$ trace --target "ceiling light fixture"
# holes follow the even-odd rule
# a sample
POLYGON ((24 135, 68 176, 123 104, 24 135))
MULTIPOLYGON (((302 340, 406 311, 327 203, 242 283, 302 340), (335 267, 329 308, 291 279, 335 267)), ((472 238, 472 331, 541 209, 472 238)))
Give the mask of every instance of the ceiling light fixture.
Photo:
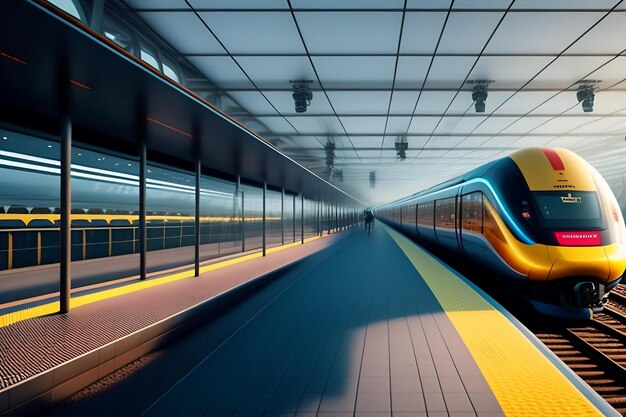
POLYGON ((485 111, 487 96, 488 98, 487 88, 489 84, 495 82, 492 80, 470 80, 466 82, 469 84, 474 84, 472 99, 474 103, 476 113, 484 113, 485 111))
POLYGON ((406 136, 399 136, 396 140, 395 144, 395 148, 397 156, 398 161, 404 161, 406 158, 406 152, 408 149, 408 140, 406 136))
POLYGON ((596 80, 582 80, 577 83, 578 84, 577 99, 579 103, 582 103, 583 112, 587 113, 593 111, 594 99, 595 95, 594 93, 596 86, 600 81, 596 80))
POLYGON ((326 175, 330 176, 334 169, 335 149, 335 145, 330 138, 324 147, 325 155, 326 175))
POLYGON ((295 103, 295 109, 297 113, 304 113, 310 105, 313 95, 309 85, 313 81, 309 80, 297 80, 295 81, 291 80, 293 92, 292 96, 295 103))

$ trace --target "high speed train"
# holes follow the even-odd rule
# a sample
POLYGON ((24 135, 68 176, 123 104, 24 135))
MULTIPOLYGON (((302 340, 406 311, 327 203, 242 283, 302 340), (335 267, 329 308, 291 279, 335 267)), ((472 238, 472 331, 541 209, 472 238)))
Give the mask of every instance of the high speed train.
POLYGON ((566 318, 591 318, 594 312, 602 311, 604 297, 623 277, 626 266, 626 233, 623 216, 615 197, 604 179, 588 162, 569 150, 557 148, 528 148, 481 166, 459 177, 424 191, 385 205, 374 207, 376 217, 427 245, 453 253, 469 261, 479 264, 508 282, 527 298, 536 310, 543 313, 566 318))

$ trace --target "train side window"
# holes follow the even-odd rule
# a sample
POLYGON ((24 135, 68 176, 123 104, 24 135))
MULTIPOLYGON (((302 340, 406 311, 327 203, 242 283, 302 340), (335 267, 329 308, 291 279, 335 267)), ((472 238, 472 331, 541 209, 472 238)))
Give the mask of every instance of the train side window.
POLYGON ((483 233, 483 196, 482 192, 473 192, 473 193, 462 195, 461 213, 462 227, 463 230, 471 231, 477 233, 483 233))
POLYGON ((418 225, 433 227, 433 210, 434 206, 433 202, 428 202, 424 203, 420 203, 418 209, 418 225))
POLYGON ((438 228, 455 229, 455 198, 445 198, 447 199, 437 200, 436 205, 435 211, 436 215, 435 223, 435 227, 438 228))
POLYGON ((414 225, 415 223, 415 212, 416 206, 412 204, 408 204, 403 207, 402 214, 402 223, 408 225, 414 225))
POLYGON ((75 0, 48 0, 49 3, 58 8, 62 10, 68 14, 74 17, 82 22, 86 23, 86 16, 81 5, 79 1, 75 0))

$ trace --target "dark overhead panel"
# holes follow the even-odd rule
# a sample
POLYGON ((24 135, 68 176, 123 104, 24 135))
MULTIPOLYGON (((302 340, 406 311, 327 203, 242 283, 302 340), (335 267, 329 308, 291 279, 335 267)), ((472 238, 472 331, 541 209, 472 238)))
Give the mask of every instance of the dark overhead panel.
POLYGON ((201 137, 202 166, 230 179, 240 175, 242 180, 263 183, 295 193, 303 193, 307 198, 316 199, 340 198, 350 202, 351 197, 285 155, 258 135, 214 108, 192 92, 174 83, 141 61, 127 54, 88 28, 69 23, 53 10, 31 1, 0 3, 0 68, 4 82, 0 85, 0 101, 5 121, 18 118, 18 114, 29 114, 29 124, 48 127, 55 134, 61 90, 69 89, 72 103, 71 115, 75 128, 100 146, 134 149, 138 128, 142 124, 146 126, 149 152, 192 167, 195 151, 194 138, 201 137), (61 67, 70 76, 59 76, 61 67))

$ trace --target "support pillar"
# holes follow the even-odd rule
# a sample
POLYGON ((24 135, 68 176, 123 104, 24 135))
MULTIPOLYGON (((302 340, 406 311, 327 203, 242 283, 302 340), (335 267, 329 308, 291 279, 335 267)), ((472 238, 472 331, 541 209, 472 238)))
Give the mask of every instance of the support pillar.
POLYGON ((147 262, 147 229, 146 206, 146 194, 147 172, 147 148, 145 134, 145 130, 141 130, 143 135, 140 139, 139 150, 139 234, 140 262, 140 280, 146 280, 147 262))
POLYGON ((60 237, 60 313, 68 313, 70 309, 71 277, 71 161, 72 139, 72 123, 69 114, 65 114, 62 118, 60 128, 61 153, 60 158, 60 237))
POLYGON ((284 245, 285 243, 285 239, 284 220, 284 204, 285 190, 283 186, 281 193, 281 244, 284 245))
POLYGON ((245 247, 245 242, 246 238, 245 231, 245 208, 244 204, 245 200, 244 196, 244 192, 242 189, 241 194, 241 224, 242 244, 242 252, 245 252, 246 248, 245 247))
POLYGON ((304 219, 304 196, 305 195, 301 194, 301 244, 304 244, 304 219))
POLYGON ((200 273, 200 239, 201 235, 200 224, 200 191, 201 169, 201 163, 200 156, 198 153, 195 165, 195 237, 194 276, 198 277, 200 273))
POLYGON ((293 198, 293 211, 292 209, 293 215, 293 242, 296 242, 296 196, 294 193, 293 198))
POLYGON ((262 227, 263 232, 262 237, 262 256, 266 257, 266 248, 267 250, 266 243, 266 203, 267 185, 266 181, 264 181, 263 188, 263 200, 262 227))

